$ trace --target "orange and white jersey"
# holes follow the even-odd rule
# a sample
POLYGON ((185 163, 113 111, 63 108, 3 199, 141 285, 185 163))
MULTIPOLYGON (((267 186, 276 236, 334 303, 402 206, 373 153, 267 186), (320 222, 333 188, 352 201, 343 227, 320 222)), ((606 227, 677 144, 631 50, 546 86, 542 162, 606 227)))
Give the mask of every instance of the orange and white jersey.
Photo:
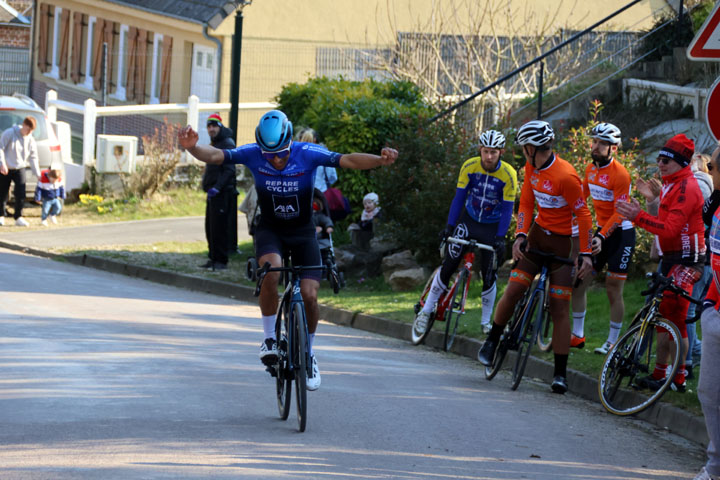
POLYGON ((622 217, 615 209, 615 201, 620 200, 626 200, 630 199, 631 181, 630 176, 626 168, 618 161, 611 159, 609 163, 602 167, 598 167, 592 162, 586 167, 583 188, 585 198, 592 197, 596 215, 597 224, 600 229, 599 234, 605 238, 609 237, 618 226, 624 230, 633 228, 632 222, 622 217))
POLYGON ((538 213, 534 220, 542 228, 556 234, 569 236, 572 234, 573 214, 577 217, 580 241, 580 253, 591 253, 592 223, 592 218, 584 197, 581 179, 572 165, 555 154, 548 165, 541 169, 536 169, 526 162, 524 183, 521 192, 516 233, 528 235, 536 202, 538 207, 538 213))

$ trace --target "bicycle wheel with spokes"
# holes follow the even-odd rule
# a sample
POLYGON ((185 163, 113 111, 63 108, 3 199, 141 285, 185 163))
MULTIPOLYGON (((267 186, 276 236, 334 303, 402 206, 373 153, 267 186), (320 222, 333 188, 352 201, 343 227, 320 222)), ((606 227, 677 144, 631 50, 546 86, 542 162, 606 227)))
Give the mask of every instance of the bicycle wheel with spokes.
POLYGON ((464 313, 464 309, 467 296, 468 278, 467 271, 463 270, 458 275, 454 292, 452 299, 445 311, 445 330, 443 346, 445 351, 449 351, 454 341, 460 318, 464 313))
POLYGON ((537 337, 537 345, 540 351, 544 352, 548 352, 552 349, 552 345, 553 323, 549 315, 549 311, 543 305, 542 309, 543 313, 543 318, 537 337))
POLYGON ((276 334, 278 354, 278 361, 276 365, 276 394, 279 414, 282 420, 287 420, 289 415, 292 389, 291 384, 291 378, 288 351, 288 321, 287 306, 284 301, 278 312, 278 317, 276 323, 276 334))
POLYGON ((601 403, 611 413, 623 416, 637 413, 649 407, 663 395, 670 385, 677 371, 680 360, 680 346, 681 336, 676 326, 663 318, 656 317, 645 326, 641 323, 632 326, 616 343, 607 355, 599 376, 598 390, 601 403), (656 391, 649 391, 639 392, 640 388, 635 381, 642 375, 647 375, 653 371, 657 356, 658 341, 656 327, 660 327, 666 330, 669 337, 670 351, 673 361, 671 370, 666 376, 664 381, 656 391), (642 393, 649 392, 648 396, 642 393))
POLYGON ((530 353, 532 346, 536 341, 541 320, 544 313, 542 308, 543 302, 544 292, 540 291, 532 294, 527 308, 524 313, 522 320, 517 327, 520 329, 517 339, 517 355, 512 373, 512 382, 511 389, 516 390, 521 382, 530 353))
POLYGON ((304 432, 306 427, 307 417, 307 369, 309 364, 307 346, 307 330, 304 310, 300 304, 295 304, 293 308, 295 332, 295 337, 293 352, 297 415, 298 421, 298 428, 300 432, 304 432))
POLYGON ((423 307, 426 298, 430 290, 433 280, 440 269, 438 266, 435 271, 430 276, 425 285, 420 301, 415 306, 414 313, 415 311, 416 316, 411 329, 411 340, 414 346, 423 343, 430 331, 435 319, 435 311, 432 312, 424 328, 418 325, 417 319, 417 315, 423 307))

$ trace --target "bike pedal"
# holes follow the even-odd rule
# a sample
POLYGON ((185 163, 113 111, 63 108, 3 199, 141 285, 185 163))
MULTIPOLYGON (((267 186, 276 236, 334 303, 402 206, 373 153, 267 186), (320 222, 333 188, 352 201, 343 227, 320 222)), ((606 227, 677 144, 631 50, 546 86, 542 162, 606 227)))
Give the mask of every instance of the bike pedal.
POLYGON ((273 377, 277 377, 277 369, 271 366, 266 366, 266 371, 273 377))

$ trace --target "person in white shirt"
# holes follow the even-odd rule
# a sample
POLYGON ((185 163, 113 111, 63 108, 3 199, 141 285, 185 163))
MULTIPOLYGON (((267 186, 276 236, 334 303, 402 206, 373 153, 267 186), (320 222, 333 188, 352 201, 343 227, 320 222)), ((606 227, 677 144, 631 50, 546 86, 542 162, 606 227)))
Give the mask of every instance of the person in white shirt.
POLYGON ((28 164, 39 179, 41 174, 38 160, 37 145, 32 133, 36 126, 36 120, 29 115, 23 121, 21 125, 17 125, 5 130, 0 137, 0 225, 4 225, 5 208, 8 198, 10 183, 14 184, 15 209, 14 213, 15 225, 25 227, 30 225, 22 216, 26 191, 26 168, 28 164))

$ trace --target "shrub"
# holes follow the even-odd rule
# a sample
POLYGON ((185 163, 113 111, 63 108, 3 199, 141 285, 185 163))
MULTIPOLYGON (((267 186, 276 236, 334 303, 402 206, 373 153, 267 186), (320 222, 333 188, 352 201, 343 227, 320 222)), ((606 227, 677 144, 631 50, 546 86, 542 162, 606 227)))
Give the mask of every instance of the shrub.
MULTIPOLYGON (((420 89, 408 82, 349 81, 342 79, 330 79, 323 77, 308 80, 305 84, 292 83, 285 86, 276 98, 280 109, 286 113, 296 127, 303 125, 312 127, 317 131, 320 139, 330 150, 344 153, 365 152, 378 154, 382 147, 387 146, 389 140, 396 137, 406 127, 402 118, 413 118, 425 114, 430 108, 424 103, 420 89)), ((368 192, 377 189, 367 172, 347 170, 340 173, 337 185, 355 207, 362 205, 362 197, 368 192)))
POLYGON ((372 175, 383 211, 383 217, 391 234, 400 244, 416 253, 421 262, 433 264, 438 262, 438 234, 445 226, 448 212, 456 187, 459 170, 464 160, 476 154, 475 139, 470 137, 464 130, 455 126, 447 116, 427 126, 427 117, 414 117, 407 128, 397 134, 394 143, 399 152, 399 159, 391 166, 373 171, 372 175))
POLYGON ((146 135, 142 137, 143 147, 145 154, 143 162, 137 166, 137 170, 124 180, 125 197, 132 197, 147 198, 152 196, 169 178, 179 164, 181 153, 177 144, 178 125, 170 123, 166 117, 161 128, 156 127, 153 136, 146 135))

